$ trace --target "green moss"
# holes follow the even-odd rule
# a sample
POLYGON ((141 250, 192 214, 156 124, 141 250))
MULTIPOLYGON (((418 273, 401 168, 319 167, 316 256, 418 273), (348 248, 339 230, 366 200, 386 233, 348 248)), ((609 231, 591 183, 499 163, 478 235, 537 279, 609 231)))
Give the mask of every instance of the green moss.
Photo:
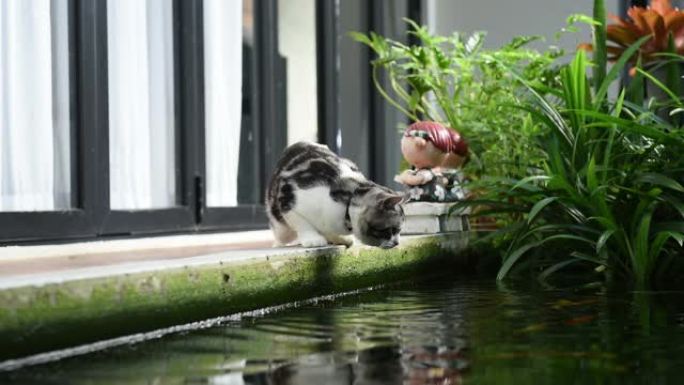
POLYGON ((281 304, 312 297, 409 279, 428 272, 443 271, 447 266, 468 263, 457 256, 459 240, 454 237, 437 236, 412 240, 399 248, 388 250, 359 248, 256 259, 237 263, 219 263, 195 268, 163 269, 157 271, 54 284, 41 287, 26 287, 0 291, 0 358, 7 359, 150 330, 281 304))

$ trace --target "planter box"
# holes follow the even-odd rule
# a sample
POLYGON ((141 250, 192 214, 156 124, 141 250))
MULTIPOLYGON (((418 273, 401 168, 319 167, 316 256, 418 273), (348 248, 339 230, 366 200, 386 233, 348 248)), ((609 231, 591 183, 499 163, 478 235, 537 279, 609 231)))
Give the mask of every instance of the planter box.
POLYGON ((449 216, 449 210, 456 202, 443 203, 427 202, 409 202, 403 206, 406 217, 404 225, 402 229, 402 234, 430 234, 452 232, 469 231, 468 209, 454 212, 449 216))

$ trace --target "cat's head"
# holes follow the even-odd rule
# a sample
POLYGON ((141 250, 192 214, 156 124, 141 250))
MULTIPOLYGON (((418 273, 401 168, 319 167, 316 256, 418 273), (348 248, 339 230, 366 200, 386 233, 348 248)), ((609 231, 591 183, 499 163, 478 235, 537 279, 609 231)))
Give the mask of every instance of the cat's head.
POLYGON ((405 200, 405 196, 400 194, 392 193, 379 189, 375 189, 378 191, 373 191, 366 194, 360 198, 354 210, 350 210, 352 223, 352 230, 355 236, 364 244, 388 249, 397 246, 399 242, 399 234, 405 218, 402 206, 405 200))

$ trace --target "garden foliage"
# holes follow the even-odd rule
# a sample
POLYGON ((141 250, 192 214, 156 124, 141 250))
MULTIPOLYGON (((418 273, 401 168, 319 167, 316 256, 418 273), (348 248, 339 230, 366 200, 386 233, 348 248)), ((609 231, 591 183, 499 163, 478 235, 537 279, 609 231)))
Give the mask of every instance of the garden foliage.
MULTIPOLYGON (((538 146, 547 150, 547 157, 542 168, 521 179, 488 178, 481 202, 493 207, 489 214, 502 217, 504 226, 488 238, 498 238, 499 245, 504 248, 503 262, 497 278, 502 279, 512 272, 539 272, 541 280, 572 265, 604 274, 607 279, 634 282, 641 287, 652 286, 682 272, 682 245, 684 241, 684 160, 684 136, 678 124, 683 101, 664 81, 638 67, 629 87, 621 88, 614 100, 607 98, 607 89, 616 81, 626 64, 637 56, 640 49, 652 36, 645 36, 626 48, 607 74, 599 63, 605 63, 606 47, 594 51, 594 61, 590 63, 584 51, 578 51, 573 61, 561 70, 561 88, 556 97, 544 97, 536 93, 532 85, 526 84, 537 101, 527 107, 534 115, 535 122, 543 123, 548 129, 539 137, 538 146), (669 99, 656 102, 644 96, 644 81, 653 82, 669 99), (670 111, 665 120, 660 117, 656 107, 670 111)), ((597 1, 596 14, 603 16, 603 1, 597 1)), ((668 57, 670 63, 683 60, 672 52, 668 57)), ((605 28, 605 19, 597 18, 596 28, 605 28)), ((676 86, 681 80, 670 76, 676 86)))
POLYGON ((498 280, 515 273, 535 275, 544 281, 556 273, 571 270, 615 282, 633 282, 642 287, 653 286, 684 271, 682 248, 684 241, 684 138, 680 122, 684 105, 679 94, 681 58, 670 35, 667 50, 648 56, 667 68, 666 79, 642 67, 641 48, 651 43, 652 35, 643 36, 621 50, 611 66, 607 66, 606 24, 603 0, 596 0, 594 6, 594 51, 591 60, 582 49, 554 77, 552 69, 554 55, 522 48, 528 39, 518 40, 500 50, 484 50, 480 34, 465 40, 459 35, 447 38, 432 36, 423 28, 413 27, 421 46, 405 46, 375 35, 356 35, 357 39, 369 45, 379 56, 372 66, 388 71, 394 97, 389 97, 389 90, 380 89, 381 93, 412 119, 430 118, 445 121, 466 134, 482 163, 482 177, 471 186, 479 192, 479 197, 456 205, 480 207, 479 214, 498 218, 499 229, 479 239, 496 245, 503 254, 498 280), (623 87, 621 79, 628 65, 636 68, 623 87), (647 93, 647 83, 661 91, 655 99, 647 93), (613 97, 608 95, 611 87, 619 90, 613 97))
POLYGON ((562 53, 556 49, 544 53, 528 48, 528 44, 539 37, 520 37, 503 47, 494 50, 483 47, 485 35, 482 31, 468 36, 457 33, 449 37, 436 36, 408 19, 411 29, 409 34, 415 37, 417 44, 409 45, 383 37, 372 32, 368 34, 352 33, 353 38, 369 46, 378 56, 372 63, 375 86, 382 96, 413 121, 434 120, 458 130, 469 142, 471 162, 466 166, 470 175, 520 176, 527 172, 528 167, 539 166, 543 158, 543 152, 533 144, 532 139, 542 127, 527 111, 517 108, 529 95, 509 69, 515 69, 516 73, 542 94, 558 78, 553 66, 554 59, 562 53), (382 75, 387 77, 387 88, 380 79, 382 75))

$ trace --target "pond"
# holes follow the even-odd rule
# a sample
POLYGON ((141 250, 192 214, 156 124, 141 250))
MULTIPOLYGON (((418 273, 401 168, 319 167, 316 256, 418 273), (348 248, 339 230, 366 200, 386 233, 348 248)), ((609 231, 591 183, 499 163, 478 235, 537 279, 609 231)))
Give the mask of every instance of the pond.
POLYGON ((491 279, 470 281, 459 278, 443 278, 376 289, 259 316, 248 316, 210 328, 171 335, 138 344, 128 345, 0 374, 0 384, 218 384, 231 385, 254 384, 519 384, 596 384, 677 383, 684 368, 684 300, 681 292, 627 292, 611 293, 599 288, 552 290, 498 287, 491 279))

